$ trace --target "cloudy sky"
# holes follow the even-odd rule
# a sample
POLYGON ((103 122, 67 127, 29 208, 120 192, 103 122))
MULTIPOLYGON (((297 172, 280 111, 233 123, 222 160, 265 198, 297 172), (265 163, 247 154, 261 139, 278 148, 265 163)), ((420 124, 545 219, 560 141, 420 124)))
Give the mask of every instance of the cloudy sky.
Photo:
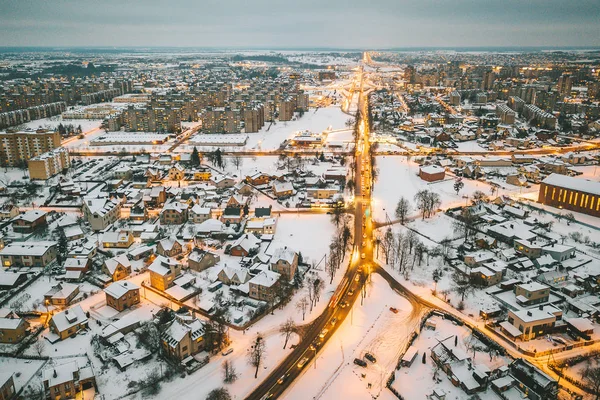
POLYGON ((286 48, 317 47, 357 48, 484 46, 600 46, 600 3, 596 0, 309 0, 76 0, 0 0, 0 46, 158 46, 207 47, 282 47, 286 48))

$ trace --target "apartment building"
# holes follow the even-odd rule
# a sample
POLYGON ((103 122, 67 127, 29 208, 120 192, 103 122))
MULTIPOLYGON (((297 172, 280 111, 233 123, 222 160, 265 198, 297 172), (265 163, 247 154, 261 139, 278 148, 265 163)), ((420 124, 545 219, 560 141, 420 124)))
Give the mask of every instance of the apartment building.
POLYGON ((594 216, 600 216, 600 182, 553 173, 543 180, 539 189, 538 202, 544 204, 559 208, 562 208, 594 216))
POLYGON ((9 166, 19 166, 31 159, 35 157, 57 148, 61 146, 61 139, 58 131, 52 132, 42 129, 35 131, 27 131, 13 132, 15 131, 0 132, 0 165, 9 166))
POLYGON ((62 147, 58 148, 29 159, 28 166, 30 179, 46 180, 55 175, 62 172, 70 167, 70 160, 68 150, 62 147))

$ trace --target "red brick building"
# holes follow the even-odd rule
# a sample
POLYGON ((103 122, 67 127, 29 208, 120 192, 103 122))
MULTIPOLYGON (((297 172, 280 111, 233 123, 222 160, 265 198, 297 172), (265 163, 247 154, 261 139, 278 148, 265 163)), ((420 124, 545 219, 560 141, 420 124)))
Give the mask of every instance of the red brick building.
POLYGON ((424 166, 420 167, 419 173, 419 177, 425 181, 432 182, 442 180, 445 178, 445 169, 441 167, 432 165, 427 165, 429 166, 424 166))
POLYGON ((538 202, 543 204, 596 216, 600 216, 600 182, 586 179, 567 176, 553 173, 543 180, 539 189, 538 202))

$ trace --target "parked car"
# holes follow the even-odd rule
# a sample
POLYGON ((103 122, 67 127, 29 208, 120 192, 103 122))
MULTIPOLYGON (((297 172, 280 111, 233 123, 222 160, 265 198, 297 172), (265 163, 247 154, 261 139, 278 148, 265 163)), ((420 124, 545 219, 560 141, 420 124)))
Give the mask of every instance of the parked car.
POLYGON ((376 363, 376 359, 374 355, 368 352, 366 353, 365 353, 364 357, 368 360, 373 363, 376 363))
POLYGON ((308 357, 303 357, 299 362, 297 365, 297 367, 301 369, 302 368, 305 366, 308 361, 308 357))
POLYGON ((362 367, 366 367, 367 365, 367 364, 364 360, 357 358, 354 359, 354 364, 355 364, 362 367))
POLYGON ((400 311, 398 309, 394 307, 390 307, 390 311, 396 314, 400 311))
POLYGON ((233 348, 230 348, 226 349, 222 351, 222 355, 225 356, 231 354, 233 352, 233 348))

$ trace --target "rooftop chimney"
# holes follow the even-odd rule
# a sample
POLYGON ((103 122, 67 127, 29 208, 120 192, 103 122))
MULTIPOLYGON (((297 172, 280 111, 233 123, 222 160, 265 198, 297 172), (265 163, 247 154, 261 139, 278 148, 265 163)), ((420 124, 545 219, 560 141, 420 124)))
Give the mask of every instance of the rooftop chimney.
POLYGON ((533 316, 532 315, 531 311, 527 311, 527 315, 529 316, 533 316))

